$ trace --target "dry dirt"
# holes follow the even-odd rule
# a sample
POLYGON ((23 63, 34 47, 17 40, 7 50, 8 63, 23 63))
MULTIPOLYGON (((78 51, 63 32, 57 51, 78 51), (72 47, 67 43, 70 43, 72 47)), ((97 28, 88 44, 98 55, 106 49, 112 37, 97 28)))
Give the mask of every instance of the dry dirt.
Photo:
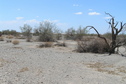
MULTIPOLYGON (((44 48, 40 48, 36 47, 41 43, 39 42, 25 42, 25 40, 18 40, 20 41, 19 45, 14 45, 11 43, 6 43, 6 41, 0 41, 0 84, 126 84, 126 57, 122 57, 121 55, 115 54, 110 55, 106 54, 81 53, 73 52, 72 51, 77 47, 75 46, 76 42, 70 41, 66 41, 67 46, 69 47, 58 47, 44 48)), ((121 49, 123 53, 123 48, 121 48, 121 49)))

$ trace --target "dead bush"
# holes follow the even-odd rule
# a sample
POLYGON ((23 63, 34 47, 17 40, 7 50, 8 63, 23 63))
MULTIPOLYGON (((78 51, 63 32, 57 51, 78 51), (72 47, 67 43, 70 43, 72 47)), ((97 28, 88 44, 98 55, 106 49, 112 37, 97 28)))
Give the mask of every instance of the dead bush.
POLYGON ((9 34, 6 38, 11 39, 15 37, 11 35, 10 36, 9 34))
POLYGON ((65 42, 60 43, 62 42, 58 42, 53 46, 59 46, 66 47, 67 46, 65 42))
POLYGON ((108 48, 107 45, 103 39, 97 38, 90 38, 92 39, 88 38, 86 39, 84 39, 80 41, 76 41, 78 42, 77 51, 78 52, 82 53, 85 52, 99 53, 103 53, 108 52, 108 48))
POLYGON ((17 40, 15 40, 11 42, 15 45, 18 45, 19 43, 19 41, 17 40))
POLYGON ((1 35, 0 40, 0 41, 4 41, 4 39, 1 35))
POLYGON ((39 48, 48 47, 52 47, 53 43, 54 42, 47 42, 43 43, 38 46, 39 48))
POLYGON ((45 47, 52 47, 53 43, 54 42, 45 42, 45 47))

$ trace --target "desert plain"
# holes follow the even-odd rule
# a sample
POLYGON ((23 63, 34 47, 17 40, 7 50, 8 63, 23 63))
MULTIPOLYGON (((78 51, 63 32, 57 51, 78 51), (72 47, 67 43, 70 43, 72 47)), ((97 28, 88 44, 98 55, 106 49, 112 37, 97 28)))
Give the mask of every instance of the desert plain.
MULTIPOLYGON (((65 41, 67 46, 68 47, 59 47, 55 46, 47 48, 40 48, 36 47, 42 42, 26 42, 26 40, 22 39, 21 40, 17 39, 21 42, 17 45, 13 45, 12 43, 7 43, 5 39, 5 41, 0 41, 0 84, 126 84, 126 57, 120 56, 122 55, 116 54, 108 55, 107 53, 103 54, 87 53, 78 53, 73 50, 76 48, 76 42, 72 41, 65 41)), ((121 52, 125 52, 124 48, 120 48, 121 52)))

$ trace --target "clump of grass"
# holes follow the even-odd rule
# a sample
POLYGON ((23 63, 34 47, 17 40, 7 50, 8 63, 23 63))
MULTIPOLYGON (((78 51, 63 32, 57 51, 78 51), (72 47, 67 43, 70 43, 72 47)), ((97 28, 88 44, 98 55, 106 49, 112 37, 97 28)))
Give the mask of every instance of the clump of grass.
POLYGON ((4 60, 6 59, 0 58, 0 67, 3 67, 5 63, 8 63, 8 61, 4 60))
POLYGON ((126 74, 126 67, 122 66, 116 69, 118 70, 118 71, 126 74))
POLYGON ((11 42, 15 45, 18 45, 19 43, 19 41, 17 40, 15 40, 11 42))
POLYGON ((109 74, 115 75, 119 75, 116 71, 104 69, 107 67, 112 68, 115 66, 111 65, 106 65, 102 63, 98 62, 97 62, 93 64, 91 63, 87 64, 89 68, 93 68, 97 70, 95 71, 104 72, 105 72, 109 74))
POLYGON ((87 64, 90 66, 87 67, 94 68, 104 68, 105 66, 103 63, 97 62, 93 64, 89 63, 91 64, 87 64))

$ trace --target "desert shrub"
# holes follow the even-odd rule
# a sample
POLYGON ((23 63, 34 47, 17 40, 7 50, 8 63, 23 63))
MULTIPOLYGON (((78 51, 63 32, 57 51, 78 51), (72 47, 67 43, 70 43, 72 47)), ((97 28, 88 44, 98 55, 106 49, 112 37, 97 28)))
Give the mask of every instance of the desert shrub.
POLYGON ((86 52, 99 53, 103 53, 108 52, 108 48, 107 45, 103 39, 99 38, 91 38, 93 39, 88 38, 80 41, 78 41, 77 52, 84 53, 82 52, 86 52))
POLYGON ((0 34, 7 35, 11 35, 16 36, 20 33, 15 30, 4 30, 0 32, 2 33, 0 34))
POLYGON ((70 28, 66 31, 65 38, 68 40, 75 40, 76 36, 76 30, 72 27, 70 28))
POLYGON ((11 42, 15 45, 18 45, 19 43, 19 41, 18 40, 14 40, 11 42))
POLYGON ((30 25, 24 24, 24 26, 19 28, 21 29, 23 35, 26 36, 27 39, 25 40, 28 42, 30 42, 32 37, 32 32, 31 34, 32 30, 32 27, 30 25))
POLYGON ((52 47, 53 43, 54 42, 45 42, 45 47, 52 47))
POLYGON ((0 40, 0 41, 4 41, 4 39, 1 35, 0 40))
POLYGON ((78 38, 80 40, 84 38, 82 37, 86 35, 90 32, 85 28, 82 28, 81 25, 76 31, 76 39, 75 37, 76 41, 78 38))
POLYGON ((66 43, 64 42, 60 43, 62 42, 58 42, 53 46, 56 46, 67 47, 66 43))
POLYGON ((39 36, 39 41, 44 42, 51 42, 55 41, 54 38, 54 33, 56 26, 55 24, 49 21, 44 21, 40 23, 39 27, 34 30, 34 34, 39 36))
POLYGON ((63 31, 61 29, 55 28, 54 33, 54 38, 57 40, 64 40, 62 37, 62 35, 63 31))
POLYGON ((13 37, 15 36, 9 35, 7 36, 6 37, 6 38, 11 39, 15 38, 13 37))
POLYGON ((76 31, 73 27, 68 29, 66 32, 66 36, 65 34, 66 39, 75 40, 79 39, 80 41, 83 37, 83 36, 87 35, 89 33, 87 29, 82 27, 81 25, 76 31))
POLYGON ((38 48, 42 48, 46 46, 42 43, 37 46, 38 48))
POLYGON ((47 42, 43 43, 38 46, 39 48, 48 47, 52 47, 53 43, 54 42, 47 42))

